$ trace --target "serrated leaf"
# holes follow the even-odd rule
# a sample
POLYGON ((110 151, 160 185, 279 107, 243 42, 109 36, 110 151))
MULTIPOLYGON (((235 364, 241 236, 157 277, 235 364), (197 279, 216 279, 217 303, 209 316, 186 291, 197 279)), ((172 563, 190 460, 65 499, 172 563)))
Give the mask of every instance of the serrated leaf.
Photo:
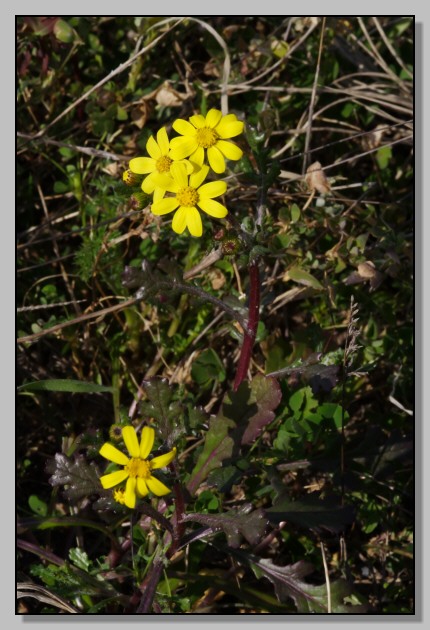
POLYGON ((267 516, 270 522, 275 523, 279 523, 284 521, 294 523, 298 525, 315 531, 319 533, 324 530, 334 533, 338 533, 344 530, 347 525, 351 524, 354 520, 354 508, 349 505, 342 506, 338 500, 334 497, 325 499, 321 499, 317 496, 310 494, 296 501, 292 501, 289 497, 281 497, 274 503, 272 507, 266 509, 267 516))
MULTIPOLYGON (((328 613, 329 609, 327 594, 327 588, 325 584, 316 587, 301 580, 312 572, 312 567, 308 562, 300 561, 293 565, 277 566, 269 559, 262 559, 238 550, 234 552, 247 564, 251 566, 257 577, 265 576, 273 583, 278 600, 282 603, 292 598, 299 613, 328 613)), ((361 605, 357 606, 347 604, 353 589, 346 580, 340 579, 330 584, 330 609, 332 613, 348 613, 353 614, 366 612, 367 608, 361 605)))
POLYGON ((209 527, 214 531, 223 531, 227 537, 228 545, 233 548, 237 548, 240 546, 242 537, 251 545, 256 545, 261 539, 264 534, 267 524, 267 519, 262 508, 252 511, 252 505, 248 504, 236 510, 231 510, 225 513, 219 514, 193 514, 185 515, 181 522, 193 521, 209 527))
POLYGON ((310 287, 316 290, 324 290, 323 286, 316 278, 306 271, 299 267, 293 267, 284 274, 283 279, 285 281, 291 280, 305 286, 310 287))
POLYGON ((95 464, 92 461, 89 465, 81 455, 75 459, 69 458, 62 453, 56 453, 53 465, 48 466, 49 472, 54 472, 49 480, 52 486, 67 486, 65 493, 69 500, 74 501, 84 496, 87 496, 96 492, 99 493, 103 491, 99 478, 99 473, 95 464))
POLYGON ((114 388, 110 386, 102 386, 94 383, 81 381, 70 379, 46 379, 48 380, 35 381, 23 384, 17 388, 19 392, 38 391, 49 391, 77 393, 91 393, 114 392, 114 388))
POLYGON ((88 557, 88 555, 83 549, 76 547, 78 548, 73 548, 69 549, 69 557, 72 563, 78 568, 84 571, 88 572, 89 568, 90 568, 91 562, 88 557))
POLYGON ((161 435, 170 449, 177 440, 185 431, 185 427, 183 418, 184 414, 183 407, 179 401, 172 400, 174 393, 166 379, 154 378, 144 382, 142 386, 147 396, 148 400, 141 404, 141 412, 145 415, 155 418, 161 435))

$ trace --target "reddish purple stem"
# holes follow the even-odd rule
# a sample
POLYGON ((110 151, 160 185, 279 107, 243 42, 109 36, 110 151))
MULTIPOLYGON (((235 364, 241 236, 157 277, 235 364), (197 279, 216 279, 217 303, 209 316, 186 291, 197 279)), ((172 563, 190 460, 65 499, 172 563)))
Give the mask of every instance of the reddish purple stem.
POLYGON ((249 300, 248 332, 244 330, 244 337, 233 387, 235 392, 241 383, 247 376, 248 371, 252 354, 252 351, 256 336, 259 318, 260 296, 260 285, 259 270, 257 262, 253 261, 249 266, 250 289, 249 300))

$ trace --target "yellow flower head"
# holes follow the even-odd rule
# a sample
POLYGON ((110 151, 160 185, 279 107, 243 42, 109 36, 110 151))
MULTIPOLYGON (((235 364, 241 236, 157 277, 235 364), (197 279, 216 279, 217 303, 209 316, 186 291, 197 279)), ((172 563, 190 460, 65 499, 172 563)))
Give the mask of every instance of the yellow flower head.
POLYGON ((212 108, 204 118, 201 114, 191 116, 188 121, 178 118, 173 124, 173 129, 179 133, 182 137, 173 138, 170 143, 170 158, 174 160, 181 160, 189 156, 190 161, 202 167, 204 159, 206 149, 209 165, 215 173, 223 173, 226 167, 225 158, 232 160, 239 160, 243 154, 242 150, 232 142, 226 140, 243 133, 244 123, 238 120, 234 114, 222 115, 221 111, 212 108))
POLYGON ((166 466, 176 457, 176 448, 169 452, 149 460, 147 458, 151 451, 154 443, 155 432, 153 428, 146 426, 142 429, 140 445, 134 427, 130 425, 122 428, 122 436, 130 457, 126 455, 114 446, 108 443, 103 444, 99 452, 104 458, 123 467, 122 469, 99 477, 104 489, 112 488, 126 480, 125 493, 118 493, 116 500, 123 499, 123 504, 132 509, 136 506, 136 497, 144 497, 150 491, 157 496, 163 496, 171 491, 162 482, 152 475, 152 471, 166 466))
MULTIPOLYGON (((170 152, 170 145, 166 129, 164 126, 157 133, 157 140, 152 136, 147 140, 146 149, 150 157, 139 157, 132 159, 129 163, 129 172, 146 176, 143 180, 141 185, 143 192, 150 194, 154 193, 154 201, 161 199, 164 195, 165 188, 172 182, 170 170, 174 160, 169 156, 170 152)), ((187 160, 181 160, 186 169, 187 173, 192 173, 194 169, 193 165, 187 160)))
POLYGON ((187 227, 192 235, 198 237, 202 236, 202 222, 198 208, 215 218, 224 218, 228 213, 227 208, 213 198, 226 193, 227 185, 225 181, 216 181, 203 184, 210 168, 204 164, 199 171, 188 176, 184 165, 180 163, 173 163, 171 169, 173 184, 166 190, 176 194, 172 197, 167 197, 154 202, 151 208, 152 213, 156 215, 163 215, 176 210, 172 223, 172 229, 180 235, 187 227))

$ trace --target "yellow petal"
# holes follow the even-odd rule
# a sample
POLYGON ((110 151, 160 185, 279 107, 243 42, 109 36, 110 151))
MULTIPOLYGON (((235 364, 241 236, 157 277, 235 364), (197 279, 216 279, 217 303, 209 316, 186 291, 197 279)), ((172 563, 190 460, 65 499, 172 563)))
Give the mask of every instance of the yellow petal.
POLYGON ((180 205, 176 197, 168 197, 158 200, 151 205, 151 211, 154 215, 158 216, 166 214, 176 209, 180 205))
POLYGON ((150 478, 146 479, 146 483, 150 491, 157 496, 163 496, 171 492, 171 490, 155 477, 151 476, 150 478))
POLYGON ((194 164, 198 165, 197 171, 203 165, 204 161, 204 156, 205 156, 203 147, 198 146, 196 150, 189 156, 189 160, 194 164))
POLYGON ((141 432, 140 451, 140 458, 146 459, 151 451, 154 443, 155 432, 152 427, 144 426, 141 432))
POLYGON ((152 137, 151 135, 146 144, 146 149, 151 158, 155 159, 156 160, 160 157, 162 156, 161 150, 154 138, 153 135, 152 137))
POLYGON ((222 204, 212 199, 206 198, 200 200, 198 204, 201 209, 208 214, 213 217, 218 218, 224 218, 228 213, 227 209, 222 204))
POLYGON ((203 165, 200 169, 200 170, 190 175, 190 186, 191 186, 196 189, 199 188, 205 179, 209 171, 209 167, 207 165, 203 165))
POLYGON ((225 122, 223 119, 218 125, 216 130, 221 139, 225 139, 233 137, 238 135, 243 132, 244 123, 240 121, 225 122))
POLYGON ((143 191, 147 194, 152 194, 155 188, 155 184, 154 177, 155 173, 150 173, 142 182, 141 187, 143 191))
POLYGON ((148 488, 146 483, 144 479, 141 478, 137 478, 137 485, 136 483, 137 494, 141 497, 145 497, 148 493, 148 488))
POLYGON ((206 122, 204 117, 200 114, 196 115, 192 115, 189 119, 192 125, 198 129, 199 129, 205 126, 206 122))
POLYGON ((225 160, 220 150, 215 146, 208 148, 207 152, 209 164, 214 172, 219 174, 224 172, 226 168, 225 160))
POLYGON ((211 128, 215 128, 218 124, 222 117, 222 112, 216 109, 212 109, 207 113, 206 120, 206 125, 211 128))
POLYGON ((151 470, 162 468, 168 465, 175 458, 176 454, 176 448, 173 448, 170 452, 156 457, 151 460, 150 463, 151 470))
POLYGON ((128 472, 124 470, 120 470, 100 477, 100 481, 104 489, 108 489, 113 487, 117 485, 123 481, 128 477, 128 472))
POLYGON ((195 171, 196 169, 196 165, 192 163, 188 160, 185 159, 180 162, 185 165, 186 171, 186 173, 189 175, 195 171))
POLYGON ((184 188, 188 186, 188 178, 185 165, 181 162, 173 162, 170 168, 170 172, 175 182, 180 188, 184 188))
POLYGON ((137 436, 134 426, 129 425, 122 428, 122 436, 125 444, 129 453, 132 458, 138 458, 140 453, 139 445, 137 436))
POLYGON ((181 206, 174 215, 172 223, 172 229, 178 234, 182 234, 187 224, 187 214, 188 208, 181 206))
POLYGON ((150 175, 151 179, 154 184, 154 187, 162 188, 165 190, 169 190, 174 183, 173 179, 169 173, 161 173, 157 172, 150 175))
POLYGON ((173 160, 181 160, 191 155, 196 149, 198 145, 196 137, 184 136, 186 137, 181 137, 173 138, 170 143, 170 148, 169 157, 173 160))
POLYGON ((224 116, 223 116, 218 126, 227 124, 228 123, 235 122, 238 120, 236 115, 234 114, 228 114, 224 116))
POLYGON ((129 477, 127 480, 124 497, 124 501, 125 505, 131 509, 134 509, 136 502, 136 478, 129 477))
POLYGON ((157 187, 154 189, 153 202, 154 203, 160 200, 164 197, 165 191, 164 189, 157 187))
POLYGON ((197 237, 202 237, 202 222, 199 211, 194 207, 190 207, 186 215, 187 226, 192 236, 197 237))
POLYGON ((216 181, 210 182, 201 186, 198 191, 200 199, 207 198, 211 198, 219 196, 224 194, 227 189, 227 185, 225 181, 220 180, 216 181))
POLYGON ((216 146, 224 155, 227 159, 234 160, 238 160, 243 156, 243 151, 236 145, 234 143, 223 140, 219 140, 216 145, 216 146))
POLYGON ((195 127, 188 122, 183 119, 178 119, 176 120, 175 120, 172 126, 175 131, 184 136, 194 136, 196 135, 196 131, 195 127))
POLYGON ((157 132, 157 142, 159 146, 161 153, 163 156, 168 155, 169 151, 169 141, 166 129, 167 128, 163 127, 157 132))
POLYGON ((99 452, 101 456, 108 460, 120 465, 124 466, 128 464, 129 458, 125 454, 109 443, 105 443, 101 448, 99 452))
POLYGON ((154 171, 156 167, 156 162, 154 159, 147 157, 140 157, 132 159, 129 163, 129 168, 133 173, 140 174, 145 174, 150 173, 154 171))

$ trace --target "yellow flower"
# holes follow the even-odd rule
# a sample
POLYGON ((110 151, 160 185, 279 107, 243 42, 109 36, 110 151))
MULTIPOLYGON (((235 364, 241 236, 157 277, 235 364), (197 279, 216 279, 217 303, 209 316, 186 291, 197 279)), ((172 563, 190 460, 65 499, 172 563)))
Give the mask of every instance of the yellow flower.
POLYGON ((176 448, 169 452, 149 460, 147 458, 154 444, 155 432, 153 428, 146 426, 142 429, 140 444, 133 426, 125 426, 122 430, 123 439, 130 456, 129 457, 109 443, 104 443, 99 452, 104 458, 123 467, 122 469, 100 477, 101 483, 104 489, 112 488, 126 480, 125 492, 122 498, 125 505, 131 509, 135 507, 137 497, 144 497, 150 491, 157 496, 163 496, 171 491, 162 482, 152 475, 152 471, 166 466, 176 457, 176 448))
MULTIPOLYGON (((166 129, 164 126, 157 133, 157 140, 152 136, 147 140, 146 149, 150 157, 139 157, 132 159, 129 163, 129 170, 133 173, 146 176, 143 180, 141 185, 143 192, 150 194, 154 193, 154 200, 156 201, 164 196, 165 186, 168 186, 172 181, 170 171, 173 160, 169 155, 170 151, 170 145, 166 129)), ((186 169, 187 173, 192 173, 194 169, 193 165, 187 160, 181 160, 186 169)))
POLYGON ((234 114, 222 115, 221 111, 212 108, 204 118, 201 114, 191 116, 188 121, 178 118, 173 124, 173 129, 179 133, 182 137, 173 138, 170 143, 170 157, 174 160, 181 160, 189 156, 190 161, 202 167, 204 160, 204 153, 206 149, 209 164, 215 173, 223 173, 226 167, 225 158, 232 160, 239 160, 243 154, 242 150, 232 142, 228 142, 227 139, 234 137, 243 132, 244 123, 238 120, 234 114))
POLYGON ((151 209, 152 213, 156 215, 163 215, 176 210, 172 223, 172 229, 180 235, 187 227, 192 235, 198 237, 202 236, 202 221, 197 206, 212 217, 221 218, 225 217, 228 213, 227 209, 220 203, 212 198, 225 194, 228 185, 223 181, 214 181, 202 185, 209 171, 209 167, 205 165, 201 167, 199 171, 188 176, 184 165, 180 163, 173 163, 171 169, 173 184, 166 189, 170 192, 175 193, 175 196, 161 199, 153 203, 151 209))

